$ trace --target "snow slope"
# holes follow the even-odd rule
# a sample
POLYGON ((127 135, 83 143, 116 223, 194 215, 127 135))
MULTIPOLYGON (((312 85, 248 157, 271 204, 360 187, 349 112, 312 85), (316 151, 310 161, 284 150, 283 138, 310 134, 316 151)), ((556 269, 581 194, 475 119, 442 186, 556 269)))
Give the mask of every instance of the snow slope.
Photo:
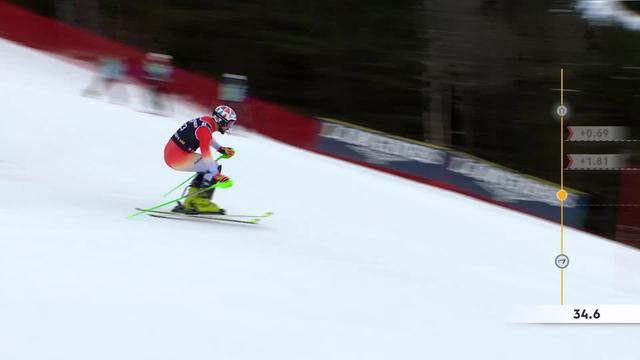
MULTIPOLYGON (((217 192, 217 202, 232 211, 253 212, 272 210, 277 214, 259 226, 202 223, 139 217, 131 221, 125 217, 137 206, 149 206, 163 200, 160 195, 189 175, 168 169, 161 160, 164 143, 181 123, 201 113, 179 104, 175 118, 158 117, 77 95, 90 82, 91 72, 65 61, 0 40, 0 135, 0 226, 0 360, 233 359, 637 359, 638 326, 551 326, 511 324, 512 310, 520 304, 557 304, 559 295, 559 274, 552 261, 559 251, 559 226, 452 193, 290 147, 257 135, 219 137, 219 142, 236 148, 237 156, 224 162, 224 172, 235 180, 235 187, 217 192)), ((640 303, 640 252, 605 240, 568 229, 565 249, 573 261, 566 273, 566 303, 640 303)))

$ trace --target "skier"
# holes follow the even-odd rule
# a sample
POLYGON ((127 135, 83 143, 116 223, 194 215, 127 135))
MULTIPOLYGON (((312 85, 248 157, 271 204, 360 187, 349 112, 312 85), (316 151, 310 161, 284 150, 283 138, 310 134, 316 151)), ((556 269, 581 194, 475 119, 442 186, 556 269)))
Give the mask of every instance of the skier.
POLYGON ((211 147, 224 156, 230 159, 235 153, 233 148, 220 146, 211 135, 217 131, 224 134, 234 125, 237 119, 235 111, 231 107, 224 105, 218 105, 213 111, 212 116, 202 116, 189 121, 182 125, 173 135, 166 145, 164 151, 164 156, 166 164, 175 170, 193 172, 197 173, 191 183, 186 190, 188 195, 183 204, 179 204, 171 211, 189 213, 204 213, 225 214, 224 210, 211 201, 215 188, 207 191, 200 192, 204 189, 214 184, 229 181, 228 177, 221 174, 221 167, 211 153, 211 147), (195 152, 199 147, 200 153, 195 152))

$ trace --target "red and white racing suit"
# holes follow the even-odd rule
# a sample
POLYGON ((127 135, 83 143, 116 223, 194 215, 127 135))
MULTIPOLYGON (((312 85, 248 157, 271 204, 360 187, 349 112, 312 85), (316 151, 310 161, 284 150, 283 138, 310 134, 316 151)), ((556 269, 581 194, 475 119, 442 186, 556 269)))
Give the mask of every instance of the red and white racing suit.
POLYGON ((203 116, 186 122, 178 129, 167 143, 164 150, 164 158, 167 165, 176 170, 181 171, 204 173, 204 179, 210 182, 212 178, 219 173, 219 167, 217 162, 212 156, 210 147, 213 147, 216 151, 220 149, 220 145, 214 140, 212 135, 217 129, 217 125, 213 119, 209 116, 203 116), (200 148, 200 153, 194 152, 200 148))

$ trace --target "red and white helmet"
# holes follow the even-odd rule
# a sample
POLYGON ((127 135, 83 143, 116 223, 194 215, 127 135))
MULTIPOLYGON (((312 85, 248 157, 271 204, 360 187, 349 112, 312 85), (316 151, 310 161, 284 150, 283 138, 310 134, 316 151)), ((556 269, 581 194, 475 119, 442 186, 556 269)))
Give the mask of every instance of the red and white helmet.
POLYGON ((214 120, 218 125, 220 132, 224 134, 227 131, 234 125, 237 119, 236 113, 231 107, 224 105, 220 105, 215 108, 213 112, 213 116, 214 120))

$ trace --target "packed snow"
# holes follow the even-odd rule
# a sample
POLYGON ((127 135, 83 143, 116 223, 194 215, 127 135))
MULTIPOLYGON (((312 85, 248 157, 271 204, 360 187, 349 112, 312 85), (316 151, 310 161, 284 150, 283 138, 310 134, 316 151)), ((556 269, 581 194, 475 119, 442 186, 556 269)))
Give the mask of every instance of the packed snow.
MULTIPOLYGON (((559 250, 559 225, 456 194, 309 152, 246 131, 217 137, 219 143, 236 148, 236 156, 223 162, 223 172, 235 181, 234 187, 217 191, 215 202, 235 213, 276 212, 258 226, 159 219, 144 215, 128 220, 135 207, 147 207, 163 201, 163 194, 191 174, 170 170, 163 162, 163 146, 179 125, 205 111, 175 99, 175 114, 168 118, 141 112, 140 87, 127 85, 132 104, 118 104, 79 95, 94 76, 90 68, 0 39, 0 96, 2 108, 0 154, 0 360, 232 359, 636 359, 640 325, 529 325, 512 323, 512 312, 520 305, 559 303, 559 272, 553 261, 559 250)), ((640 252, 607 240, 569 229, 564 240, 572 263, 566 271, 566 303, 640 304, 640 252)))

